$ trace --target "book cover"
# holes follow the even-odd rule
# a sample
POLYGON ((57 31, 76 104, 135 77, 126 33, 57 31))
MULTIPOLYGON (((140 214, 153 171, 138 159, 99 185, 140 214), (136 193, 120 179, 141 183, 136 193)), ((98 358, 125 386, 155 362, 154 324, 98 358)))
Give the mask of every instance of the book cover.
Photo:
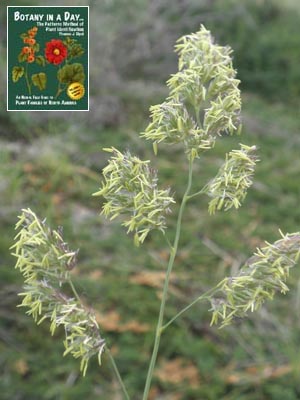
POLYGON ((7 111, 31 111, 35 110, 46 111, 89 111, 89 6, 54 6, 39 6, 35 7, 27 6, 7 6, 7 111))

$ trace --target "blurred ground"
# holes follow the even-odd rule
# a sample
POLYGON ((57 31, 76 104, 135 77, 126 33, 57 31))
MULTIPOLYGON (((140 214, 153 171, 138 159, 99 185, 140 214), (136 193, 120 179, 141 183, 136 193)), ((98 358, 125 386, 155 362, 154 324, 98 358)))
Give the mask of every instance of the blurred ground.
MULTIPOLYGON (((264 240, 273 241, 279 237, 278 229, 287 232, 298 231, 300 223, 299 197, 300 151, 300 68, 299 4, 290 0, 283 5, 271 0, 250 1, 142 0, 90 1, 90 57, 91 109, 89 113, 6 113, 5 95, 0 101, 0 264, 0 397, 4 400, 121 399, 117 383, 106 363, 99 369, 96 363, 91 363, 86 379, 80 378, 78 362, 70 357, 62 358, 63 347, 60 334, 50 337, 47 324, 37 327, 17 306, 22 283, 9 251, 14 235, 13 227, 20 209, 28 206, 55 227, 63 224, 65 238, 73 249, 80 248, 78 268, 74 272, 75 283, 87 302, 96 309, 103 334, 110 344, 133 400, 140 400, 151 349, 167 253, 159 235, 152 235, 144 246, 137 249, 117 222, 109 223, 99 216, 100 206, 99 199, 90 197, 99 187, 101 170, 107 161, 101 147, 129 148, 143 158, 153 160, 163 186, 172 186, 179 204, 187 174, 184 157, 178 150, 164 148, 154 157, 149 143, 142 142, 137 135, 147 124, 149 105, 162 101, 166 93, 164 82, 177 67, 172 45, 180 35, 194 31, 203 23, 213 31, 219 42, 232 45, 235 51, 235 65, 242 81, 244 130, 242 138, 224 138, 197 164, 195 173, 200 183, 213 176, 227 152, 240 142, 258 145, 260 159, 254 184, 241 210, 208 217, 206 198, 192 202, 186 213, 179 254, 173 275, 167 313, 167 318, 226 275, 233 274, 264 240)), ((163 340, 151 396, 152 400, 266 400, 295 400, 300 398, 299 371, 300 326, 299 321, 300 291, 300 272, 295 268, 289 280, 290 292, 287 296, 278 295, 274 301, 249 318, 223 330, 209 327, 210 316, 206 304, 198 305, 169 329, 163 340)), ((1 4, 0 38, 0 86, 5 89, 5 6, 11 2, 5 1, 1 4)), ((43 1, 15 1, 13 5, 51 5, 43 1)), ((82 1, 64 1, 65 5, 88 4, 82 1)), ((176 208, 169 223, 171 233, 175 222, 176 208)))

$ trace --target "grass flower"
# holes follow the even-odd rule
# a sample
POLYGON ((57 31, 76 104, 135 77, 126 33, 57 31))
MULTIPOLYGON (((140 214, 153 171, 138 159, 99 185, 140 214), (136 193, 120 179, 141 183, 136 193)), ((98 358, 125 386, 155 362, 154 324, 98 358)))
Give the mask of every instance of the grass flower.
POLYGON ((85 376, 89 360, 93 355, 98 354, 99 362, 106 342, 100 337, 99 328, 94 313, 83 305, 78 297, 68 297, 62 290, 64 283, 70 283, 70 272, 76 264, 77 251, 71 251, 63 239, 60 231, 51 230, 44 221, 39 220, 31 210, 23 210, 16 227, 19 231, 15 238, 16 242, 12 247, 14 251, 13 255, 17 258, 16 267, 23 275, 25 281, 24 290, 20 295, 23 299, 20 306, 28 308, 27 314, 32 316, 36 323, 39 324, 47 319, 51 322, 50 329, 52 335, 59 326, 64 326, 65 338, 64 342, 65 350, 64 355, 70 353, 76 358, 81 358, 80 368, 85 376))
POLYGON ((167 83, 170 90, 170 95, 165 102, 150 108, 152 121, 140 136, 153 141, 155 151, 158 144, 163 141, 169 144, 182 142, 189 159, 193 159, 200 156, 203 151, 211 149, 214 145, 217 137, 225 132, 232 134, 239 131, 241 102, 240 93, 238 87, 239 81, 235 78, 237 72, 233 69, 231 55, 232 51, 227 45, 226 47, 215 44, 209 31, 202 26, 200 30, 193 34, 184 36, 178 40, 175 49, 179 56, 178 72, 170 77, 167 83))
POLYGON ((210 324, 217 324, 221 319, 221 327, 230 324, 234 318, 247 316, 248 311, 253 311, 259 309, 266 300, 273 299, 275 293, 279 291, 284 294, 289 290, 286 284, 290 269, 299 261, 300 253, 300 232, 283 235, 281 239, 272 244, 268 243, 265 247, 257 249, 256 253, 250 258, 247 261, 237 276, 226 278, 219 287, 216 296, 212 297, 211 302, 212 319, 210 324))
POLYGON ((218 174, 208 184, 205 191, 212 199, 209 204, 209 213, 214 214, 218 210, 224 209, 226 211, 233 207, 238 208, 241 206, 241 202, 245 199, 248 189, 252 184, 252 179, 257 161, 257 157, 255 154, 256 146, 248 146, 241 144, 240 150, 233 150, 228 154, 226 154, 226 160, 219 170, 218 174))
POLYGON ((149 161, 143 161, 127 152, 123 154, 115 148, 104 149, 113 154, 107 166, 103 170, 103 175, 104 179, 100 191, 94 193, 94 196, 103 196, 107 202, 103 204, 102 214, 113 219, 121 215, 126 216, 123 225, 128 228, 127 232, 135 232, 134 239, 136 246, 143 242, 151 230, 156 229, 163 231, 166 227, 165 215, 170 212, 170 205, 175 202, 169 194, 170 190, 160 190, 157 185, 158 178, 156 172, 149 165, 149 161))

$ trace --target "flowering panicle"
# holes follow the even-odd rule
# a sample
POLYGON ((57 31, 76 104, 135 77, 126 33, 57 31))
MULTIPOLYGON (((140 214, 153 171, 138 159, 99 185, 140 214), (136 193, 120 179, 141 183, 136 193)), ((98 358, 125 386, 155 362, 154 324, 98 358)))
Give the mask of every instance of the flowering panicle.
POLYGON ((170 78, 167 83, 170 90, 170 95, 164 103, 150 108, 152 121, 140 136, 153 141, 155 149, 157 144, 163 141, 169 144, 182 142, 189 158, 199 157, 202 152, 213 147, 217 136, 225 132, 232 134, 239 131, 241 102, 240 93, 238 86, 239 82, 236 78, 236 72, 233 68, 231 56, 232 50, 228 47, 216 45, 209 31, 203 25, 197 33, 184 36, 179 39, 175 48, 179 55, 179 71, 170 78))
POLYGON ((232 49, 228 46, 220 46, 212 42, 214 42, 210 32, 202 24, 198 32, 186 35, 178 39, 174 50, 179 54, 179 70, 196 66, 200 66, 206 69, 208 78, 211 69, 216 67, 217 64, 230 65, 231 63, 231 57, 232 49), (205 58, 206 63, 202 60, 205 58))
POLYGON ((62 291, 62 284, 70 281, 70 271, 76 264, 77 251, 71 251, 63 240, 61 230, 52 230, 29 209, 24 209, 15 228, 19 230, 15 238, 16 242, 12 247, 14 251, 13 255, 17 258, 16 267, 23 274, 25 281, 24 292, 19 294, 24 297, 20 305, 30 308, 27 312, 39 324, 47 319, 51 321, 50 330, 53 335, 58 326, 63 326, 65 333, 65 350, 64 355, 70 353, 76 358, 81 358, 80 370, 85 374, 90 357, 98 353, 99 362, 105 343, 100 335, 98 325, 93 312, 89 310, 77 299, 66 296, 62 291))
POLYGON ((219 287, 217 296, 211 299, 212 309, 213 314, 211 324, 218 323, 219 319, 222 321, 221 326, 222 327, 231 323, 234 317, 242 317, 246 316, 248 311, 258 310, 265 301, 272 298, 277 291, 285 293, 289 290, 286 284, 290 269, 299 261, 300 253, 300 232, 296 233, 283 235, 281 239, 272 244, 266 242, 267 246, 257 249, 257 251, 244 265, 237 276, 224 279, 219 287))
POLYGON ((216 210, 224 209, 226 211, 232 207, 239 208, 247 193, 248 188, 252 185, 252 179, 256 163, 258 160, 255 154, 256 146, 248 146, 241 144, 241 150, 233 150, 228 154, 226 154, 226 160, 219 170, 218 174, 208 184, 205 191, 212 199, 209 204, 209 213, 214 214, 216 210))
POLYGON ((15 251, 14 255, 18 258, 16 265, 25 278, 25 283, 45 279, 53 283, 57 283, 60 287, 63 282, 68 280, 70 276, 70 272, 76 264, 77 251, 70 251, 67 244, 63 241, 61 229, 60 228, 56 231, 49 228, 44 221, 39 220, 35 214, 29 209, 24 209, 15 228, 20 230, 15 238, 16 242, 13 247, 15 251))
POLYGON ((175 202, 170 195, 170 190, 159 190, 157 184, 157 172, 150 168, 149 161, 143 161, 127 152, 123 154, 115 148, 104 149, 113 154, 107 166, 103 170, 103 180, 101 190, 93 194, 96 196, 103 196, 107 202, 103 205, 102 214, 113 219, 120 215, 126 215, 123 225, 128 228, 128 232, 135 232, 134 240, 136 245, 143 242, 150 231, 156 229, 163 231, 166 227, 165 219, 165 215, 170 212, 170 205, 175 202))
POLYGON ((168 144, 183 143, 186 150, 194 159, 200 150, 208 150, 213 147, 215 141, 215 137, 206 135, 203 129, 199 128, 194 118, 188 112, 184 104, 177 100, 172 100, 170 97, 166 102, 153 106, 150 108, 152 120, 147 129, 149 133, 151 130, 151 138, 154 142, 154 148, 156 153, 157 144, 163 141, 168 144))

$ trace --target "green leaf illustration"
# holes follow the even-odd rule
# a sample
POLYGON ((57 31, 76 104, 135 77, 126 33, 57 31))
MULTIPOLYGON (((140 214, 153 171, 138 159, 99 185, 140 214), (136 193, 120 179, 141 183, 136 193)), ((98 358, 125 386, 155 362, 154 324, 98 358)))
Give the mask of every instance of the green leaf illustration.
POLYGON ((63 41, 64 44, 69 47, 69 46, 73 45, 76 41, 76 39, 72 39, 71 37, 67 37, 66 40, 63 41))
POLYGON ((85 50, 83 48, 81 45, 82 44, 73 44, 69 49, 69 57, 73 58, 82 56, 83 55, 85 50))
POLYGON ((22 67, 14 66, 12 70, 12 79, 14 83, 18 81, 24 74, 24 67, 22 67))
POLYGON ((46 88, 47 78, 46 74, 44 73, 40 73, 36 74, 33 74, 31 78, 34 85, 35 86, 39 88, 40 90, 44 90, 46 88))
POLYGON ((41 66, 45 66, 46 62, 45 58, 41 55, 37 56, 36 56, 35 60, 37 64, 41 66))
POLYGON ((18 56, 18 60, 19 62, 23 62, 27 60, 28 55, 24 53, 21 52, 18 56))
POLYGON ((78 63, 77 63, 66 65, 58 71, 57 75, 59 82, 66 84, 70 84, 74 82, 78 82, 83 83, 85 78, 84 69, 82 64, 78 63))
POLYGON ((36 42, 33 46, 33 47, 34 52, 39 52, 40 48, 40 45, 37 43, 36 42))

